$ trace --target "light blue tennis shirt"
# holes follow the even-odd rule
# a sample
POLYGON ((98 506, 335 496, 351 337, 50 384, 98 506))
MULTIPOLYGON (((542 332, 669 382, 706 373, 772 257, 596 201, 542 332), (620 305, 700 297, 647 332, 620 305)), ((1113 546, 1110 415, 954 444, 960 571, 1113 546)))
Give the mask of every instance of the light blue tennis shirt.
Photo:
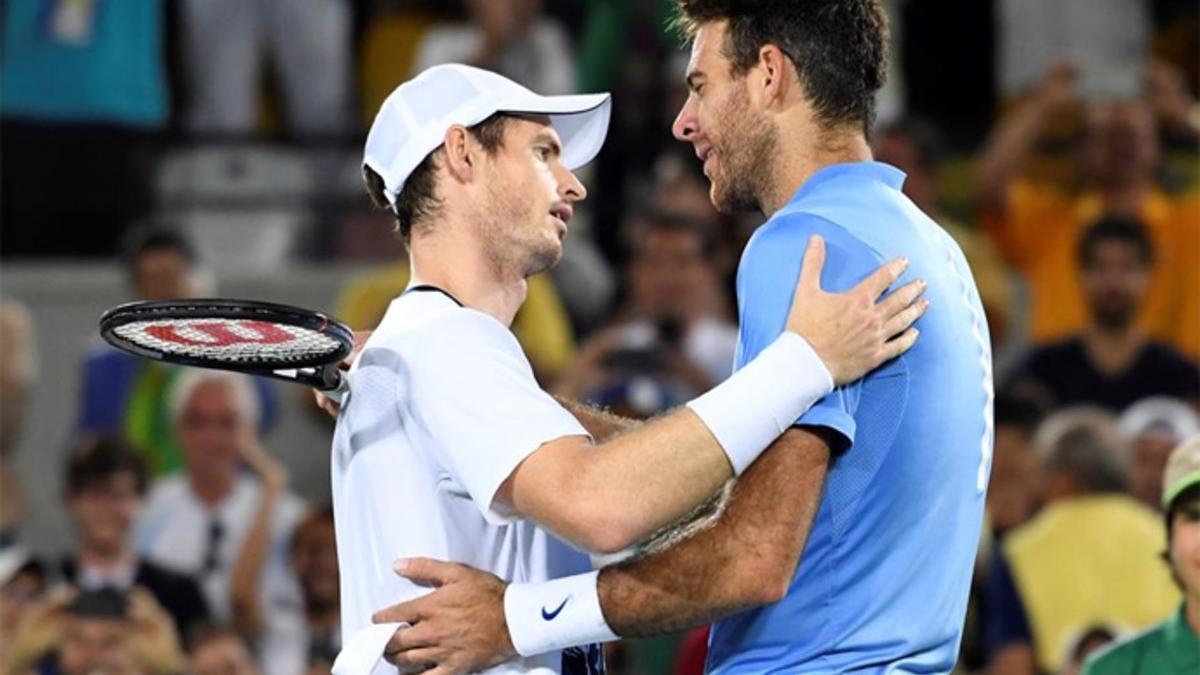
POLYGON ((965 258, 953 239, 900 192, 905 174, 887 164, 867 162, 829 166, 814 174, 782 209, 757 230, 743 254, 736 281, 741 326, 735 367, 746 365, 784 329, 807 240, 816 233, 827 242, 827 261, 821 279, 826 290, 841 291, 853 287, 887 260, 904 255, 911 263, 899 284, 918 277, 927 281, 931 310, 917 323, 921 337, 911 351, 850 386, 839 388, 812 408, 797 423, 826 427, 839 433, 848 444, 832 459, 821 502, 797 571, 783 601, 729 617, 713 626, 707 665, 712 673, 947 673, 954 667, 960 642, 991 463, 992 443, 992 368, 988 334, 980 299, 965 258))

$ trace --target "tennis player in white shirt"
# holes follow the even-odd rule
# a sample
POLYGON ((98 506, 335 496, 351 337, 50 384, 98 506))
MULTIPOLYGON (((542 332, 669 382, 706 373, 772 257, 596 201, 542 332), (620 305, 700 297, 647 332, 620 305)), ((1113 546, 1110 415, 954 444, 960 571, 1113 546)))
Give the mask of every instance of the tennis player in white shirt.
MULTIPOLYGON (((350 369, 351 393, 339 412, 332 453, 332 481, 340 568, 344 649, 333 669, 337 675, 396 672, 381 657, 395 631, 408 631, 408 645, 420 644, 422 626, 372 625, 375 610, 426 592, 393 572, 394 562, 416 556, 458 561, 515 581, 546 581, 588 570, 588 552, 619 552, 687 514, 744 469, 808 407, 832 390, 910 348, 917 336, 910 327, 923 310, 915 282, 876 302, 903 270, 905 261, 891 261, 847 294, 823 294, 818 284, 824 248, 818 239, 810 244, 796 293, 806 313, 789 317, 788 330, 748 367, 678 411, 627 431, 621 420, 585 406, 559 402, 541 390, 509 325, 525 298, 527 278, 558 262, 574 204, 587 193, 572 171, 595 157, 606 134, 611 102, 607 94, 542 97, 497 74, 458 64, 430 68, 395 90, 379 110, 366 141, 364 175, 371 195, 394 213, 410 254, 413 285, 391 305, 350 369)), ((563 587, 559 603, 507 593, 508 612, 530 620, 508 624, 521 653, 536 653, 541 621, 568 622, 587 629, 597 642, 612 638, 593 594, 563 587)), ((595 646, 518 659, 488 670, 497 673, 603 673, 601 652, 595 646)), ((430 653, 433 674, 454 667, 430 653)))

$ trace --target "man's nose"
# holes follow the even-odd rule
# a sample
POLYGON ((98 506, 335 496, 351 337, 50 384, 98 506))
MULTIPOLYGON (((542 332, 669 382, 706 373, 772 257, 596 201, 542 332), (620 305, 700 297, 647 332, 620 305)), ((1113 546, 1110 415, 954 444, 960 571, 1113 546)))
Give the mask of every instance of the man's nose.
POLYGON ((698 129, 698 125, 697 120, 694 114, 691 96, 684 104, 673 123, 672 128, 672 133, 677 140, 685 142, 690 142, 696 134, 698 129))

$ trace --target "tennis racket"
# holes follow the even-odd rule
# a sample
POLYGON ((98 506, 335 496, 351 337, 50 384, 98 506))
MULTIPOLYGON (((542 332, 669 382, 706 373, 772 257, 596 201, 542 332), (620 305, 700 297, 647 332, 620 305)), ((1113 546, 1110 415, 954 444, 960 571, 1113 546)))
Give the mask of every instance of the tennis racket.
POLYGON ((190 300, 127 303, 108 310, 102 315, 99 326, 102 338, 118 349, 142 357, 180 365, 233 371, 285 380, 317 388, 341 405, 349 387, 338 365, 354 349, 353 333, 346 325, 318 312, 286 305, 244 300, 196 299, 190 300))

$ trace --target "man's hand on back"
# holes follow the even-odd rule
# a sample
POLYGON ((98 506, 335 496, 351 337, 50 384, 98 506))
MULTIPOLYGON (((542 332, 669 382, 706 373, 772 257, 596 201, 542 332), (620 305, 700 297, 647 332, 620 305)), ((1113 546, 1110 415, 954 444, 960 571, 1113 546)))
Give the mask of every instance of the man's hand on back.
POLYGON ((420 585, 438 587, 431 594, 381 610, 372 616, 373 623, 403 622, 411 626, 398 629, 385 648, 385 658, 392 664, 406 668, 437 664, 425 675, 446 675, 479 671, 517 657, 505 622, 504 605, 505 582, 494 575, 465 565, 422 558, 413 558, 396 563, 397 573, 420 585))

